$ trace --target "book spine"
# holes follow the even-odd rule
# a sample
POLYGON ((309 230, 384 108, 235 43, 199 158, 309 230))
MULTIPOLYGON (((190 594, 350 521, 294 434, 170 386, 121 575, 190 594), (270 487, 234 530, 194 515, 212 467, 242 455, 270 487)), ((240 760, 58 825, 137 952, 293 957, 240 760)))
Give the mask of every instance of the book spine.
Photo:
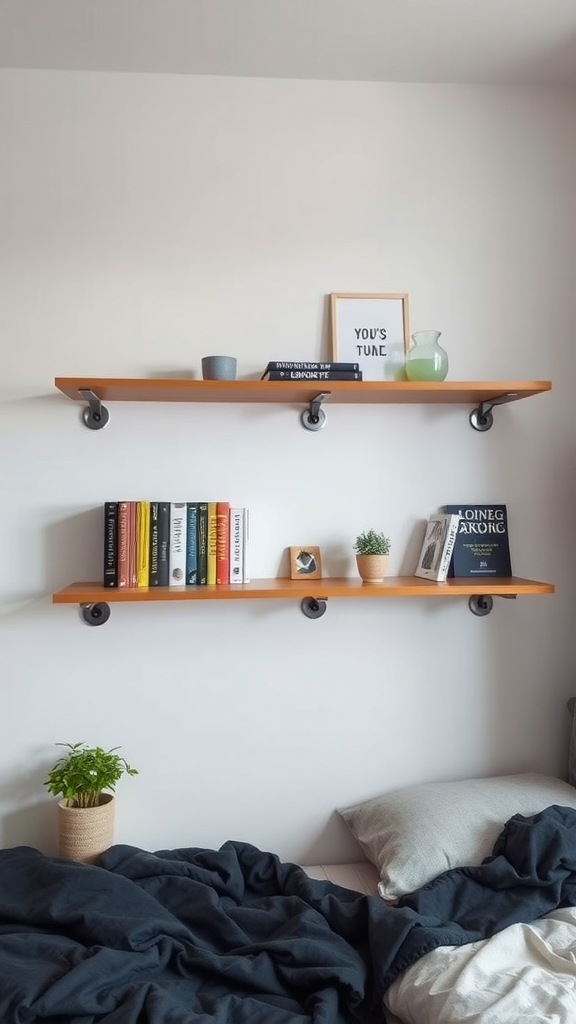
POLYGON ((158 511, 158 586, 169 586, 169 563, 170 541, 170 502, 159 502, 158 511))
POLYGON ((233 507, 230 511, 230 561, 229 582, 232 584, 241 584, 243 581, 243 529, 244 509, 239 507, 233 507))
POLYGON ((342 371, 347 372, 360 370, 360 365, 356 362, 331 361, 327 362, 301 361, 269 361, 265 372, 272 371, 300 370, 323 371, 342 371))
POLYGON ((249 558, 250 519, 249 508, 245 507, 243 510, 243 558, 242 581, 244 583, 250 583, 249 558))
POLYGON ((118 557, 117 561, 118 569, 118 587, 125 588, 129 586, 129 513, 128 502, 122 501, 118 503, 118 557))
POLYGON ((118 550, 118 502, 104 502, 104 552, 103 585, 112 588, 118 586, 117 558, 118 550))
POLYGON ((448 576, 448 572, 456 539, 458 533, 460 517, 456 515, 452 515, 447 536, 438 571, 437 582, 445 582, 448 576))
POLYGON ((169 559, 169 585, 184 585, 186 573, 186 540, 187 506, 186 502, 171 502, 170 507, 170 536, 169 559))
POLYGON ((149 578, 148 585, 156 587, 159 583, 159 573, 158 575, 159 561, 158 532, 159 502, 155 501, 150 501, 150 522, 149 531, 150 535, 149 548, 149 578))
POLYGON ((186 585, 196 585, 198 576, 197 553, 197 533, 198 503, 194 502, 187 502, 187 530, 186 534, 187 538, 186 551, 186 585))
POLYGON ((207 585, 207 566, 208 506, 208 502, 198 502, 197 532, 197 585, 207 585))
POLYGON ((149 577, 150 526, 150 501, 138 501, 136 510, 137 526, 137 588, 148 587, 149 577))
POLYGON ((349 381, 356 380, 361 381, 363 377, 362 371, 332 371, 298 370, 278 371, 268 371, 262 379, 273 381, 296 380, 342 380, 349 381))
POLYGON ((136 587, 137 583, 137 543, 136 520, 136 501, 129 501, 128 503, 128 588, 136 587))
POLYGON ((207 585, 216 585, 217 540, 217 502, 208 502, 208 520, 207 543, 207 585))
POLYGON ((228 584, 230 575, 230 502, 218 502, 216 511, 217 531, 216 584, 228 584))

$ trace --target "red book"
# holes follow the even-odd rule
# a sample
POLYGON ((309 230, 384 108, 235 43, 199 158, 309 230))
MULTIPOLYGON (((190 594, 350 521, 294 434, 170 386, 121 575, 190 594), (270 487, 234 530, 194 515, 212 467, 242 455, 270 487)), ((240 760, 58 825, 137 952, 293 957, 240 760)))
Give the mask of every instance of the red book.
POLYGON ((129 557, 129 517, 128 502, 122 500, 118 505, 118 587, 129 587, 129 571, 128 567, 129 557))
POLYGON ((128 501, 128 517, 129 521, 128 538, 128 587, 132 588, 137 586, 137 526, 136 513, 137 501, 128 501))
POLYGON ((230 571, 230 529, 229 525, 230 509, 230 502, 218 502, 216 508, 216 537, 217 541, 216 554, 216 584, 228 584, 230 571))

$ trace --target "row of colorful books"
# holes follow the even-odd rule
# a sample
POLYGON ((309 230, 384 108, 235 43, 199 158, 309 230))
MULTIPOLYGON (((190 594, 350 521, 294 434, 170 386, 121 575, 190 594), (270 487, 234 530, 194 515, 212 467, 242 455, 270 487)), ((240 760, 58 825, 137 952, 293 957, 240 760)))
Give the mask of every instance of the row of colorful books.
POLYGON ((249 535, 249 508, 232 506, 230 502, 169 502, 140 500, 104 502, 104 560, 103 583, 105 587, 143 587, 230 584, 242 584, 250 581, 248 557, 249 535))

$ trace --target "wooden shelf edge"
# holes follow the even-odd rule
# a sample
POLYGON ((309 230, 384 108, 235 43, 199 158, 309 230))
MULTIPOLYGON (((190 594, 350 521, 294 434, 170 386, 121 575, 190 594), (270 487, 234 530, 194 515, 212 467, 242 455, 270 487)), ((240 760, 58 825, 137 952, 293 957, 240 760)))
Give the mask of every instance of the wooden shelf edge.
POLYGON ((256 579, 247 584, 233 585, 145 588, 109 588, 97 583, 73 583, 52 594, 53 604, 82 604, 157 601, 216 600, 239 599, 291 599, 313 597, 318 599, 341 598, 408 597, 452 597, 486 595, 506 597, 555 593, 554 584, 519 577, 503 578, 449 579, 444 584, 412 577, 388 577, 383 584, 374 585, 352 578, 326 578, 318 580, 293 580, 281 578, 256 579))
POLYGON ((442 382, 378 381, 313 381, 307 380, 274 382, 249 379, 226 381, 207 381, 191 378, 93 378, 55 377, 54 384, 58 390, 73 401, 85 401, 79 390, 91 391, 100 401, 162 402, 295 403, 308 403, 320 392, 328 393, 331 403, 380 404, 460 404, 486 402, 494 399, 514 401, 551 390, 552 381, 446 381, 442 382))

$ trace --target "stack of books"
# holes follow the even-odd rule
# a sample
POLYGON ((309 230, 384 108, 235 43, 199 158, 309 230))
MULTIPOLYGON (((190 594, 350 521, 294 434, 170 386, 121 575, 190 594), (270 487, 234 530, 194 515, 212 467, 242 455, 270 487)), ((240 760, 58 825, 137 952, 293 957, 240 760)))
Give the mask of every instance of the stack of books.
POLYGON ((110 501, 104 504, 104 563, 103 586, 108 587, 130 587, 189 586, 246 583, 250 581, 248 562, 249 524, 249 508, 232 506, 226 501, 215 502, 110 501))
POLYGON ((362 381, 362 374, 358 363, 348 362, 322 362, 270 361, 261 377, 261 380, 277 381, 334 380, 362 381))

